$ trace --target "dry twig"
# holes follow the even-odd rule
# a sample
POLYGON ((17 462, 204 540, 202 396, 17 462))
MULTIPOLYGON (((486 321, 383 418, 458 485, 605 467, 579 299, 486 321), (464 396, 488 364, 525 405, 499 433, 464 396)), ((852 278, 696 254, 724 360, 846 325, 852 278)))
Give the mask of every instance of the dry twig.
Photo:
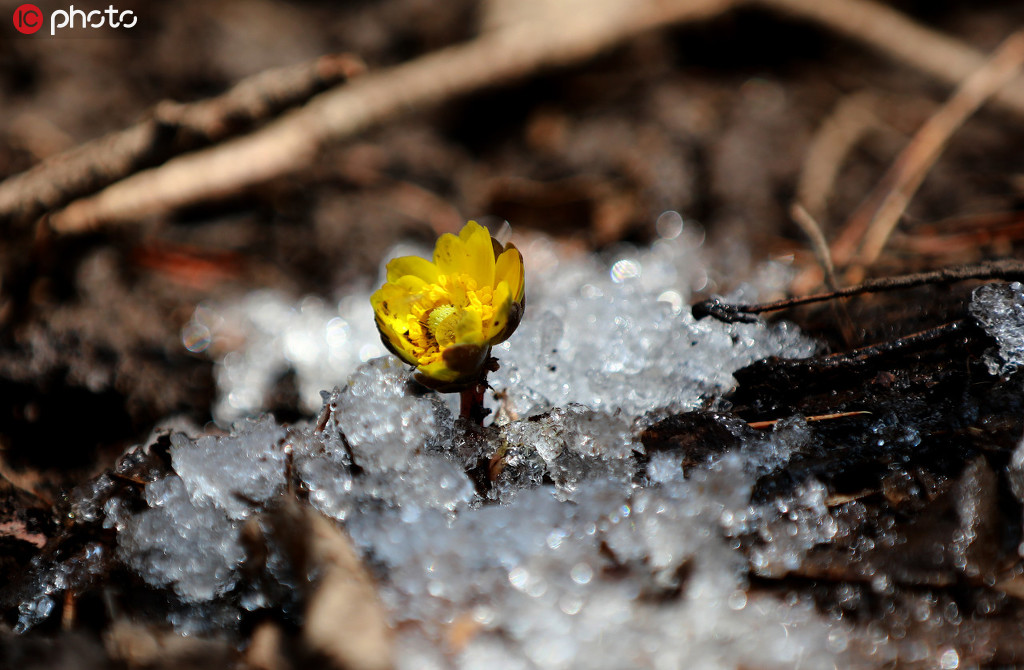
MULTIPOLYGON (((839 288, 829 247, 824 234, 819 224, 800 203, 796 202, 790 208, 791 217, 803 231, 808 238, 813 252, 822 270, 826 286, 836 292, 839 288)), ((857 330, 844 304, 840 302, 833 302, 833 309, 844 339, 848 344, 853 341, 853 333, 857 330)))
MULTIPOLYGON (((951 85, 958 85, 985 64, 986 58, 984 54, 954 38, 922 26, 891 7, 869 0, 755 0, 758 4, 810 20, 872 47, 900 62, 904 63, 951 85)), ((1024 79, 1019 77, 992 98, 995 104, 1018 115, 1024 114, 1024 79)))
POLYGON ((243 80, 221 95, 210 99, 188 104, 166 101, 156 106, 148 117, 135 125, 85 143, 69 151, 45 160, 31 169, 0 183, 0 221, 26 222, 82 196, 91 194, 144 168, 161 163, 176 154, 218 141, 251 127, 362 71, 362 63, 350 55, 326 55, 308 63, 265 71, 243 80))
POLYGON ((297 520, 306 527, 311 568, 320 580, 309 596, 302 636, 306 643, 328 661, 327 666, 354 670, 389 670, 394 667, 393 657, 394 653, 393 633, 371 574, 363 564, 350 539, 336 525, 308 507, 296 506, 292 514, 301 515, 297 520), (339 622, 344 622, 345 626, 339 629, 339 622))
MULTIPOLYGON (((850 411, 808 416, 804 418, 808 423, 832 420, 872 414, 868 411, 858 410, 860 411, 850 411)), ((779 419, 750 422, 747 424, 750 428, 757 429, 761 429, 772 428, 782 420, 779 419)))
POLYGON ((823 271, 826 284, 830 290, 836 290, 838 286, 831 256, 825 236, 820 226, 816 220, 800 202, 795 202, 791 207, 790 212, 791 218, 801 229, 807 237, 810 243, 812 251, 823 271))
POLYGON ((873 111, 876 102, 874 94, 862 91, 845 97, 838 102, 829 116, 820 124, 807 149, 796 189, 796 200, 803 205, 809 215, 819 221, 824 219, 827 211, 827 203, 839 171, 847 155, 869 131, 880 126, 881 122, 873 111))
POLYGON ((881 182, 885 191, 885 196, 865 232, 861 249, 856 261, 860 267, 872 264, 878 257, 914 194, 955 131, 986 101, 1016 76, 1024 60, 1024 30, 1019 30, 1006 39, 988 62, 965 80, 955 93, 921 128, 899 156, 881 182))
POLYGON ((1024 213, 1011 211, 976 214, 938 222, 934 224, 915 226, 911 234, 894 234, 889 244, 899 252, 916 256, 962 257, 969 261, 976 261, 983 253, 986 247, 995 249, 990 255, 994 256, 1011 254, 1013 242, 1024 239, 1024 213))
POLYGON ((730 304, 714 298, 693 305, 693 314, 697 319, 710 316, 725 322, 750 322, 756 319, 755 315, 810 304, 871 293, 908 289, 919 286, 949 284, 963 281, 1000 279, 1006 281, 1024 281, 1024 261, 1013 259, 1001 259, 973 265, 954 266, 932 271, 869 280, 857 285, 823 293, 779 300, 767 303, 751 304, 730 304))

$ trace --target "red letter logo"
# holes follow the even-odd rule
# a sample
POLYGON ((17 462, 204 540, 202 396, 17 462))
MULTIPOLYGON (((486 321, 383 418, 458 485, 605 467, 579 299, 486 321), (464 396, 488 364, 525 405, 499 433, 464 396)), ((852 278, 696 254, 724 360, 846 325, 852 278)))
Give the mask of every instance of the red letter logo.
POLYGON ((30 4, 23 4, 16 9, 13 16, 14 27, 22 34, 32 34, 36 32, 41 28, 43 21, 43 14, 37 6, 30 4))

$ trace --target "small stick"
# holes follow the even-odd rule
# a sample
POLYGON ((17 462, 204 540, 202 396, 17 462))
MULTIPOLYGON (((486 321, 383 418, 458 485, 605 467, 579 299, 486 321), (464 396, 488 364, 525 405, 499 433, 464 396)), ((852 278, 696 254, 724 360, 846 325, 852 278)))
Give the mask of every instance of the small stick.
POLYGON ((692 305, 693 316, 698 319, 710 316, 724 322, 754 322, 756 314, 782 310, 798 306, 870 293, 899 290, 930 284, 946 284, 969 280, 981 280, 1000 279, 1010 281, 1024 281, 1024 260, 1004 259, 974 265, 956 266, 933 271, 870 280, 857 285, 829 292, 759 304, 726 304, 717 297, 692 305))
POLYGON ((113 478, 121 480, 137 486, 145 488, 149 483, 141 478, 116 472, 113 471, 108 474, 113 478))
MULTIPOLYGON (((839 288, 829 247, 824 234, 819 224, 806 209, 798 201, 791 206, 791 217, 801 228, 810 241, 812 250, 822 269, 826 285, 830 290, 835 291, 839 288)), ((852 343, 855 327, 844 303, 836 301, 832 306, 844 340, 848 346, 852 343)))
POLYGON ((62 630, 67 631, 71 630, 74 626, 76 618, 76 600, 74 592, 70 589, 64 592, 64 598, 62 610, 61 623, 62 630))
MULTIPOLYGON (((985 64, 985 56, 970 45, 947 34, 930 29, 889 5, 871 0, 754 0, 754 4, 806 19, 875 49, 900 62, 932 76, 956 86, 985 64)), ((1014 85, 999 91, 994 97, 993 102, 1017 114, 1024 110, 1024 86, 1014 85)))
POLYGON ((325 429, 332 416, 334 409, 333 403, 326 403, 322 409, 317 421, 314 432, 317 433, 322 433, 325 429))
POLYGON ((955 253, 975 253, 987 245, 1004 244, 1024 238, 1024 212, 1011 212, 971 217, 972 228, 950 232, 940 232, 937 227, 920 226, 915 227, 914 234, 894 237, 891 244, 901 251, 920 256, 927 255, 940 256, 955 253))
POLYGON ((790 215, 792 219, 801 229, 808 238, 812 250, 823 271, 826 284, 830 290, 834 291, 838 289, 833 263, 827 241, 818 223, 800 202, 794 202, 790 209, 790 215))
MULTIPOLYGON (((245 187, 306 168, 324 144, 354 135, 396 116, 435 105, 473 91, 529 76, 538 70, 584 61, 626 40, 662 26, 708 18, 732 8, 739 0, 577 0, 566 3, 540 3, 546 10, 537 16, 485 33, 468 42, 443 48, 402 64, 363 75, 342 86, 336 86, 247 135, 174 158, 158 166, 131 174, 93 195, 75 201, 49 219, 51 227, 61 233, 84 232, 105 224, 132 223, 201 201, 225 197, 245 187)), ((0 221, 5 214, 4 200, 0 197, 0 221)))
MULTIPOLYGON (((851 411, 847 412, 842 412, 810 416, 805 419, 808 423, 813 422, 830 420, 862 415, 871 415, 870 411, 851 411)), ((752 422, 748 422, 748 426, 754 429, 764 429, 769 428, 778 423, 782 419, 769 420, 752 422)))
POLYGON ((829 115, 817 128, 805 154, 796 189, 796 201, 802 204, 811 216, 820 219, 826 214, 828 200, 838 174, 847 156, 868 133, 884 126, 872 109, 879 103, 873 94, 863 91, 842 97, 829 115))
POLYGON ((846 366, 858 365, 872 358, 911 349, 959 332, 969 323, 965 320, 958 320, 892 340, 846 352, 836 353, 816 358, 775 361, 777 367, 791 366, 796 367, 812 366, 819 370, 837 369, 846 366))

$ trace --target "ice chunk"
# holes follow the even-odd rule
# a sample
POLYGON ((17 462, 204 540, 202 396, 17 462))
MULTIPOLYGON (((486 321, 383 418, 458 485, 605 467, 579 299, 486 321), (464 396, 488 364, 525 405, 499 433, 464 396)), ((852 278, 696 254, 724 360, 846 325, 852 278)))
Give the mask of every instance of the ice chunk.
POLYGON ((284 488, 286 454, 280 443, 285 436, 285 430, 277 424, 273 417, 266 416, 256 421, 245 421, 239 424, 231 435, 226 437, 205 436, 194 441, 180 433, 172 434, 170 452, 174 469, 180 477, 191 498, 197 505, 212 504, 224 510, 231 519, 240 520, 249 516, 254 510, 254 505, 269 500, 284 488))
POLYGON ((346 437, 359 466, 373 470, 400 467, 426 446, 427 441, 450 419, 447 408, 436 394, 427 392, 410 381, 409 368, 393 356, 376 359, 358 369, 351 377, 348 385, 337 399, 336 419, 339 427, 346 437))
POLYGON ((105 545, 99 542, 88 542, 73 551, 70 555, 66 552, 56 555, 43 554, 32 559, 27 580, 22 581, 21 590, 24 594, 18 607, 18 619, 13 629, 18 633, 23 633, 46 620, 57 610, 63 592, 70 590, 85 590, 97 577, 105 575, 109 551, 105 545))
POLYGON ((761 542, 751 551, 751 566, 757 574, 768 576, 781 576, 798 567, 808 550, 833 538, 839 530, 838 524, 825 505, 827 490, 821 483, 812 479, 805 482, 790 495, 777 497, 757 511, 756 531, 761 542))
POLYGON ((266 397, 276 381, 289 371, 294 371, 302 407, 312 414, 320 405, 320 391, 345 379, 361 363, 385 353, 376 330, 366 289, 352 289, 334 305, 315 295, 295 300, 278 292, 266 290, 252 292, 239 302, 223 304, 208 302, 197 307, 191 320, 182 330, 182 344, 192 352, 204 351, 217 359, 216 377, 219 393, 213 416, 224 426, 244 416, 257 414, 265 408, 266 397), (245 344, 241 351, 235 349, 239 340, 245 344))
POLYGON ((425 391, 409 380, 407 369, 394 358, 386 357, 370 361, 355 371, 346 387, 325 396, 322 415, 329 418, 318 430, 309 429, 294 431, 292 438, 295 470, 315 506, 330 517, 345 521, 354 511, 367 508, 398 509, 405 519, 414 519, 424 510, 441 510, 449 513, 475 499, 475 488, 464 470, 463 454, 456 455, 452 447, 452 418, 447 405, 434 393, 425 391))
POLYGON ((643 448, 633 440, 630 423, 619 415, 591 410, 577 403, 564 408, 557 408, 545 414, 513 422, 501 428, 500 437, 503 446, 495 456, 500 478, 494 492, 496 498, 507 500, 514 494, 515 486, 531 486, 539 484, 545 474, 553 481, 562 495, 570 498, 583 480, 592 479, 617 482, 628 490, 635 470, 632 452, 643 448), (540 461, 544 464, 546 472, 540 473, 540 461), (508 475, 500 477, 510 465, 508 475))
POLYGON ((295 437, 294 466, 296 474, 307 490, 311 504, 328 516, 343 521, 355 503, 351 494, 354 486, 354 479, 351 469, 351 463, 342 437, 335 429, 318 433, 308 431, 295 437))
POLYGON ((1011 457, 1010 462, 1007 468, 1008 478, 1012 492, 1019 501, 1024 502, 1024 438, 1018 444, 1011 457))
POLYGON ((174 474, 146 485, 145 498, 149 508, 129 518, 118 536, 118 549, 121 559, 152 586, 171 586, 184 600, 201 601, 211 599, 234 583, 236 569, 245 555, 238 540, 239 523, 231 520, 223 510, 207 502, 194 504, 181 478, 174 474))
POLYGON ((782 469, 789 463, 792 456, 810 447, 812 433, 806 418, 799 416, 793 416, 779 421, 772 427, 772 431, 762 439, 747 439, 743 445, 743 452, 747 460, 747 469, 759 477, 782 469))
MULTIPOLYGON (((816 345, 790 324, 723 324, 710 319, 697 321, 681 305, 689 300, 694 267, 700 267, 692 242, 685 238, 661 240, 648 251, 619 250, 629 264, 613 261, 610 269, 591 258, 560 262, 530 285, 530 305, 515 336, 495 350, 502 367, 491 379, 494 387, 505 391, 508 403, 519 416, 538 414, 573 402, 610 412, 618 409, 631 418, 657 409, 679 411, 696 408, 704 397, 723 394, 733 387, 732 371, 766 356, 805 357, 815 352, 816 345)), ((529 268, 531 254, 523 253, 529 268)))
MULTIPOLYGON (((1007 467, 1007 478, 1009 482, 1011 490, 1018 501, 1024 502, 1024 439, 1019 441, 1011 457, 1010 462, 1007 467)), ((1018 553, 1024 558, 1024 541, 1018 545, 1018 553)))
POLYGON ((842 653, 829 644, 835 629, 816 614, 810 602, 786 603, 767 596, 749 596, 744 579, 747 559, 728 542, 730 519, 749 513, 749 495, 753 481, 740 458, 734 456, 693 474, 689 480, 676 479, 631 493, 595 480, 580 487, 574 503, 559 502, 549 486, 521 491, 509 504, 462 511, 453 521, 438 514, 425 514, 413 523, 402 523, 395 515, 357 514, 347 526, 356 542, 384 569, 383 596, 396 623, 409 622, 399 630, 414 631, 415 644, 403 645, 402 667, 415 667, 420 653, 427 668, 437 654, 419 635, 441 645, 454 627, 477 629, 456 659, 457 668, 787 667, 830 667, 841 663, 842 653))
POLYGON ((998 350, 986 352, 985 361, 990 373, 994 375, 1003 375, 1011 373, 1024 364, 1024 286, 1016 281, 1012 283, 993 283, 984 285, 974 290, 969 309, 972 316, 996 342, 998 350))
MULTIPOLYGON (((488 493, 488 497, 503 504, 509 504, 520 491, 535 488, 542 485, 548 476, 548 465, 534 445, 525 439, 528 430, 522 430, 519 440, 505 443, 495 452, 489 472, 493 484, 488 493)), ((513 431, 518 432, 513 424, 513 431)))
MULTIPOLYGON (((573 404, 471 433, 461 423, 454 434, 447 405, 409 385, 403 369, 388 358, 362 365, 345 388, 325 395, 321 419, 289 431, 294 473, 314 506, 343 523, 365 559, 379 570, 381 596, 398 631, 399 667, 430 667, 449 662, 459 668, 788 667, 843 666, 843 650, 830 642, 848 635, 849 630, 823 620, 809 604, 750 593, 746 580, 748 563, 738 538, 754 535, 766 545, 758 560, 766 574, 785 568, 829 533, 823 488, 811 481, 792 496, 754 506, 749 499, 756 473, 780 467, 810 439, 800 418, 781 423, 773 433, 691 471, 686 478, 670 453, 656 454, 649 463, 646 483, 636 476, 634 425, 625 415, 573 404), (473 505, 475 488, 464 468, 497 453, 502 444, 505 472, 518 467, 509 454, 522 455, 521 477, 495 505, 473 505), (455 630, 476 630, 452 653, 445 652, 455 630)), ((118 518, 121 560, 154 586, 170 586, 182 599, 205 607, 228 601, 220 597, 237 583, 236 571, 242 559, 238 518, 277 495, 277 464, 264 476, 267 456, 277 451, 283 429, 268 420, 240 425, 232 436, 207 443, 214 472, 222 466, 217 458, 235 454, 235 467, 249 475, 228 483, 189 474, 194 492, 174 473, 145 487, 146 510, 118 518), (227 510, 241 499, 241 516, 229 517, 227 510)), ((286 581, 240 595, 243 608, 273 607, 284 597, 286 581)), ((172 462, 186 472, 204 457, 198 444, 179 436, 172 443, 172 462)), ((278 555, 267 569, 286 576, 287 570, 278 555)), ((45 597, 25 604, 46 608, 45 597)), ((183 627, 195 618, 171 618, 183 627)))

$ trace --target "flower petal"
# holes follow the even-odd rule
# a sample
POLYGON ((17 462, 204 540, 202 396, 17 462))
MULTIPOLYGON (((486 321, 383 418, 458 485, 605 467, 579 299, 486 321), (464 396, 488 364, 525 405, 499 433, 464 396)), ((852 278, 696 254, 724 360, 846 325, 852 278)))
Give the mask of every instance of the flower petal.
POLYGON ((467 254, 464 242, 457 236, 450 233, 446 233, 437 239, 433 255, 433 261, 442 274, 450 275, 462 272, 466 259, 467 254))
POLYGON ((474 221, 469 221, 459 234, 466 244, 467 249, 472 259, 470 275, 476 279, 479 287, 492 286, 494 281, 495 261, 491 236, 488 230, 474 221))
POLYGON ((440 273, 437 266, 426 259, 415 256, 403 256, 387 262, 386 275, 388 282, 398 282, 402 277, 409 276, 418 277, 426 283, 437 284, 440 273))
POLYGON ((513 302, 522 302, 525 291, 523 257, 517 248, 510 243, 506 246, 506 250, 497 258, 495 265, 494 282, 495 286, 502 281, 508 282, 509 289, 513 302))
POLYGON ((384 305, 390 306, 386 291, 382 288, 374 293, 370 298, 375 312, 375 322, 383 344, 393 353, 407 363, 415 366, 418 362, 413 354, 409 351, 407 342, 401 335, 396 326, 402 324, 402 320, 392 315, 384 305))
POLYGON ((378 318, 391 319, 405 319, 409 314, 413 305, 419 298, 419 289, 425 285, 419 278, 411 277, 404 277, 396 283, 387 283, 371 295, 371 305, 378 318))
POLYGON ((426 383, 430 381, 449 383, 457 381, 460 377, 460 373, 450 368, 443 358, 439 359, 429 364, 420 366, 417 369, 421 376, 428 378, 420 383, 426 383))
POLYGON ((434 253, 434 262, 442 274, 467 274, 476 280, 478 286, 494 285, 494 254, 490 236, 487 230, 474 221, 469 221, 458 236, 449 233, 441 236, 436 245, 434 253))
POLYGON ((489 323, 484 324, 485 335, 491 345, 496 344, 504 340, 505 338, 498 339, 505 329, 507 323, 511 302, 509 287, 508 281, 500 281, 494 290, 493 297, 494 314, 489 323))
POLYGON ((378 320, 376 323, 381 340, 390 353, 394 354, 406 363, 415 366, 418 362, 412 354, 404 348, 405 344, 402 338, 400 337, 392 330, 378 320))
POLYGON ((457 345, 468 344, 478 345, 483 344, 485 340, 483 330, 483 326, 480 313, 475 310, 468 309, 463 311, 456 327, 456 337, 455 342, 457 345))

